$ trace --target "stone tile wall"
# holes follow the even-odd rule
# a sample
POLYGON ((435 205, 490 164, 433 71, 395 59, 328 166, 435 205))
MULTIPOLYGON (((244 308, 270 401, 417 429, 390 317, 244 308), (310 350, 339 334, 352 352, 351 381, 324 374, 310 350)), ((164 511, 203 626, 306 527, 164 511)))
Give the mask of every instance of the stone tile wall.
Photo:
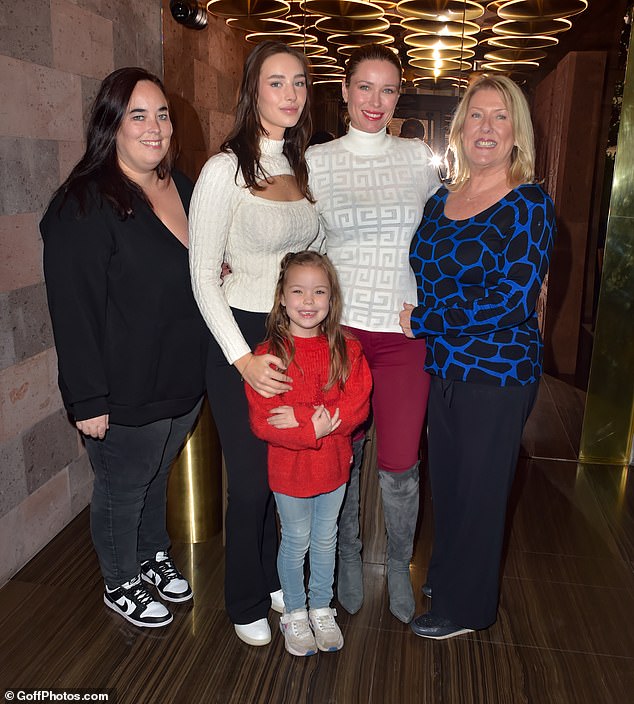
POLYGON ((83 136, 87 111, 102 78, 116 68, 136 64, 162 75, 161 0, 33 0, 3 4, 0 14, 0 188, 0 581, 1 585, 71 520, 89 501, 93 475, 78 434, 66 417, 57 387, 57 365, 43 283, 38 223, 51 195, 83 152, 83 136))

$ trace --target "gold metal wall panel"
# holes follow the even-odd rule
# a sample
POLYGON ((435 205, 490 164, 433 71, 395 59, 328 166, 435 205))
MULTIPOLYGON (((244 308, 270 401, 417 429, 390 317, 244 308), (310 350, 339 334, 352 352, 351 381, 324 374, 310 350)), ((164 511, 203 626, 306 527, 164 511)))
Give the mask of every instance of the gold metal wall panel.
POLYGON ((630 44, 625 83, 608 222, 600 293, 590 373, 580 448, 580 460, 588 462, 628 464, 632 457, 632 440, 634 432, 634 57, 632 44, 630 44))

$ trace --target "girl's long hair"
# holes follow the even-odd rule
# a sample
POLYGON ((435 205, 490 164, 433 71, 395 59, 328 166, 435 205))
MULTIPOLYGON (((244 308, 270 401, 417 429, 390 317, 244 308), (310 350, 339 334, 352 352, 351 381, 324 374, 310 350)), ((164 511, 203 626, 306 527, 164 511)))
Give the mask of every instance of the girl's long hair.
POLYGON ((326 337, 330 351, 329 378, 324 390, 328 390, 337 383, 341 389, 350 374, 350 366, 346 343, 346 337, 340 323, 343 305, 342 293, 335 268, 327 256, 306 250, 298 253, 289 253, 283 258, 275 292, 273 307, 267 318, 265 343, 268 342, 268 352, 281 358, 287 367, 292 361, 295 353, 294 339, 290 331, 290 321, 286 308, 282 304, 283 289, 287 279, 289 269, 293 266, 310 266, 320 268, 326 273, 330 289, 329 313, 320 325, 320 331, 326 337))
MULTIPOLYGON (((166 95, 161 79, 142 68, 126 67, 117 70, 107 76, 103 81, 91 109, 87 131, 85 152, 70 174, 54 195, 63 194, 60 208, 69 196, 74 196, 79 204, 79 214, 85 213, 89 191, 96 186, 98 194, 109 202, 122 220, 133 214, 133 204, 137 197, 152 207, 140 186, 124 174, 119 165, 116 149, 116 137, 127 110, 133 90, 140 81, 148 81, 154 84, 166 95)), ((178 153, 173 135, 168 152, 156 169, 159 179, 168 179, 178 153)))
POLYGON ((285 129, 283 152, 292 169, 300 191, 309 201, 313 202, 308 183, 308 172, 304 153, 312 132, 310 68, 308 61, 302 52, 279 41, 265 41, 256 45, 246 60, 238 99, 234 126, 219 149, 224 152, 232 152, 236 155, 238 163, 236 174, 240 171, 247 188, 257 191, 264 189, 260 184, 263 173, 260 162, 261 154, 259 144, 260 138, 267 134, 261 122, 258 108, 259 82, 262 65, 266 59, 277 54, 286 53, 298 59, 302 66, 306 79, 307 93, 306 102, 296 125, 285 129))

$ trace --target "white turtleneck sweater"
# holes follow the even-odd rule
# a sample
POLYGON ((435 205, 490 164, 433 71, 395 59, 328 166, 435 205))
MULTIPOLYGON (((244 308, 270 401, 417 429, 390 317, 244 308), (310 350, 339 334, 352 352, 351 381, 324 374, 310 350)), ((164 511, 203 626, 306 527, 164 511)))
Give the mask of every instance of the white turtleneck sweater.
MULTIPOLYGON (((233 153, 220 153, 210 158, 204 166, 194 189, 189 212, 189 241, 190 265, 194 295, 207 325, 230 364, 251 351, 232 314, 231 307, 247 311, 268 313, 272 306, 281 260, 287 252, 304 250, 315 240, 318 230, 318 220, 314 205, 305 199, 297 201, 275 201, 262 198, 245 187, 241 172, 236 177, 237 159, 233 153), (221 281, 220 274, 223 261, 230 265, 232 272, 221 281)), ((282 152, 283 142, 263 138, 260 143, 262 168, 268 176, 292 175, 292 169, 282 152)))
POLYGON ((409 264, 409 249, 412 238, 421 220, 425 203, 440 185, 437 169, 429 163, 433 153, 424 142, 416 139, 404 139, 387 135, 385 129, 378 133, 365 133, 350 127, 348 134, 336 140, 310 148, 307 152, 310 188, 319 212, 321 236, 325 237, 325 250, 337 269, 344 295, 343 322, 348 326, 375 332, 401 332, 398 315, 404 301, 415 304, 417 299, 415 279, 409 264))

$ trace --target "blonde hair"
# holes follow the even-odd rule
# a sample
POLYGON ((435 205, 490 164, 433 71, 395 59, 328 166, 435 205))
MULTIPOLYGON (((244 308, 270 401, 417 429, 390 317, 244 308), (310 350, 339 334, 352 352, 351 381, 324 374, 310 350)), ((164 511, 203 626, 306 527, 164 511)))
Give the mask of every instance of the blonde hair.
POLYGON ((274 296, 273 308, 267 317, 265 342, 268 342, 268 352, 281 358, 287 367, 292 361, 295 353, 294 339, 290 331, 290 320, 286 308, 282 305, 283 289, 287 279, 289 269, 293 266, 310 266, 320 268, 326 273, 330 289, 329 312, 320 325, 320 332, 326 337, 330 351, 329 378, 324 390, 328 390, 337 383, 342 388, 349 375, 349 360, 347 352, 346 337, 340 323, 343 305, 343 298, 336 271, 328 257, 313 251, 304 250, 298 253, 289 253, 283 258, 274 296))
POLYGON ((458 106, 451 123, 448 142, 448 149, 452 157, 449 164, 450 178, 449 190, 456 190, 463 186, 470 177, 470 171, 462 143, 462 133, 467 116, 469 104, 474 94, 483 89, 494 89, 500 94, 508 111, 512 126, 515 144, 511 153, 511 165, 509 171, 509 182, 514 187, 521 184, 534 182, 535 156, 534 135, 530 112, 525 96, 517 84, 508 77, 485 74, 474 81, 468 88, 458 106))

